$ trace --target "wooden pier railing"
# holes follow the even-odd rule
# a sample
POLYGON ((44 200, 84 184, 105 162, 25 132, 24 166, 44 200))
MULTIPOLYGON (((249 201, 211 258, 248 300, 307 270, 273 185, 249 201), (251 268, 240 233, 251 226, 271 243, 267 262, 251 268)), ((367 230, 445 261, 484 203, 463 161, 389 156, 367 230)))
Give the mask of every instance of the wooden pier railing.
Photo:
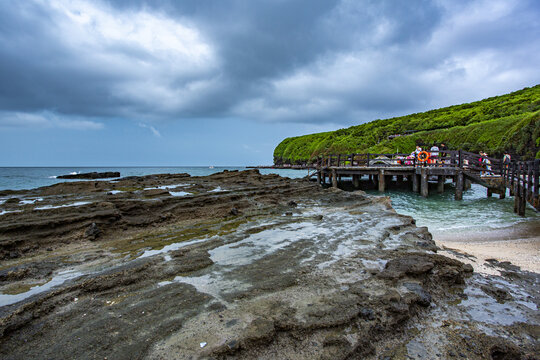
POLYGON ((340 154, 321 156, 316 159, 315 167, 320 175, 332 171, 336 174, 360 174, 365 173, 369 170, 399 169, 417 174, 423 169, 432 174, 439 173, 445 169, 454 175, 462 174, 470 180, 488 187, 488 195, 492 194, 490 187, 498 188, 502 197, 506 189, 510 189, 510 195, 515 197, 515 211, 523 216, 528 201, 536 210, 540 210, 539 181, 539 174, 540 160, 522 161, 512 161, 507 165, 500 159, 493 158, 461 150, 445 150, 439 152, 437 157, 430 157, 427 161, 421 162, 417 156, 401 153, 387 154, 365 153, 340 154), (487 177, 496 180, 497 186, 491 185, 486 182, 487 177))

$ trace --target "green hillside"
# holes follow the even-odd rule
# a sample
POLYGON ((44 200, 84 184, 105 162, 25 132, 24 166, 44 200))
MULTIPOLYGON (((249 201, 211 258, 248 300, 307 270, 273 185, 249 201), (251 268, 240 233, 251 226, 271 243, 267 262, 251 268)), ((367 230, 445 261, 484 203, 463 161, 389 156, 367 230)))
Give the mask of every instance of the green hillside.
POLYGON ((508 94, 466 104, 452 106, 410 115, 375 121, 334 131, 287 138, 278 145, 274 152, 274 163, 303 163, 321 154, 374 153, 412 152, 417 144, 428 144, 444 142, 450 149, 462 149, 474 152, 482 150, 493 156, 500 156, 504 150, 525 159, 540 158, 540 84, 531 88, 527 88, 508 94), (391 135, 402 134, 413 131, 417 131, 409 135, 404 135, 389 139, 391 135))

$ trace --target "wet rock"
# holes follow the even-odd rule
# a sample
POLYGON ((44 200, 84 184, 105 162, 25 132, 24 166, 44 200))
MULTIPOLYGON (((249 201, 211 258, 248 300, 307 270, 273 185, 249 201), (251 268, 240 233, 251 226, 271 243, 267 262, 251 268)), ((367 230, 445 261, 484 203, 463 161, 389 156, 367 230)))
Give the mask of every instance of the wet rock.
POLYGON ((173 269, 171 275, 175 275, 179 273, 184 273, 191 272, 203 269, 214 264, 210 258, 210 254, 206 250, 198 249, 190 250, 192 249, 182 249, 174 251, 170 252, 171 257, 175 260, 175 264, 173 269))
POLYGON ((463 271, 461 271, 456 267, 448 266, 440 269, 437 274, 437 277, 442 280, 448 283, 455 284, 465 284, 463 271))
POLYGON ((436 245, 433 241, 428 242, 424 241, 419 241, 415 243, 418 247, 423 248, 429 251, 436 252, 437 252, 438 249, 436 245))
POLYGON ((20 199, 16 197, 14 197, 7 199, 5 202, 5 204, 19 204, 21 200, 20 199))
POLYGON ((324 338, 323 342, 323 346, 346 346, 350 345, 350 344, 346 337, 341 334, 329 334, 324 338))
POLYGON ((418 297, 415 300, 418 304, 422 306, 427 307, 431 304, 432 298, 431 296, 420 284, 411 282, 406 282, 402 285, 418 297))
POLYGON ((150 189, 148 190, 144 190, 143 195, 149 197, 153 197, 166 196, 170 195, 169 191, 164 189, 150 189))
POLYGON ((229 350, 235 351, 235 350, 239 349, 240 345, 240 343, 236 340, 232 340, 228 342, 227 341, 227 346, 229 350))
POLYGON ((512 344, 507 343, 505 344, 497 344, 491 347, 489 351, 490 357, 493 360, 513 360, 520 359, 523 355, 521 351, 516 346, 512 344))
MULTIPOLYGON (((41 191, 53 193, 46 203, 84 201, 93 202, 84 206, 45 211, 23 212, 16 222, 6 218, 0 224, 0 241, 2 256, 9 257, 9 250, 31 258, 34 249, 54 249, 48 270, 39 260, 26 267, 14 267, 0 271, 0 286, 19 280, 50 280, 46 273, 75 267, 73 263, 106 270, 86 274, 21 302, 0 308, 0 358, 68 358, 74 354, 81 358, 132 358, 140 356, 150 359, 180 358, 255 359, 344 359, 379 358, 386 343, 394 346, 405 337, 422 338, 424 330, 415 322, 432 320, 426 308, 431 301, 441 305, 465 295, 454 284, 466 276, 468 268, 459 262, 428 252, 431 236, 426 229, 417 229, 412 220, 389 211, 385 203, 372 202, 369 196, 363 203, 357 194, 322 189, 315 183, 262 175, 256 171, 219 173, 206 178, 189 178, 190 186, 199 190, 197 196, 173 197, 166 193, 148 198, 142 189, 150 187, 176 186, 186 182, 173 174, 122 179, 114 183, 100 182, 52 187, 40 190, 30 196, 41 196, 41 191), (351 222, 351 228, 370 229, 376 238, 383 237, 383 229, 403 223, 392 230, 397 236, 382 239, 380 246, 389 240, 401 242, 398 248, 371 246, 369 237, 360 232, 343 241, 334 241, 337 231, 327 231, 341 212, 357 211, 362 214, 363 223, 351 222), (324 223, 315 222, 323 216, 301 216, 298 211, 282 206, 292 201, 311 206, 319 213, 329 214, 324 223), (102 231, 99 243, 85 246, 90 239, 82 235, 94 223, 102 231), (179 249, 142 258, 135 258, 149 249, 166 249, 170 244, 179 249), (369 273, 366 262, 377 264, 374 274, 387 262, 381 276, 369 273), (228 188, 226 192, 206 193, 219 185, 228 188), (124 192, 121 196, 105 196, 113 188, 124 192), (298 216, 287 218, 280 216, 288 210, 298 216), (84 252, 74 255, 63 248, 84 252), (310 238, 311 227, 316 235, 310 238)), ((471 353, 462 337, 455 341, 450 332, 461 324, 448 321, 448 326, 437 327, 437 336, 445 342, 436 350, 445 355, 450 347, 471 353)), ((480 342, 474 337, 479 359, 487 357, 494 342, 480 342)))
POLYGON ((393 279, 400 278, 406 275, 415 276, 421 275, 426 273, 430 271, 434 267, 434 263, 428 258, 424 256, 418 255, 407 255, 400 258, 391 260, 385 265, 384 271, 379 274, 380 277, 393 279))
POLYGON ((275 329, 273 321, 267 319, 259 318, 255 318, 248 326, 246 332, 246 337, 248 341, 253 342, 260 342, 264 340, 270 340, 274 333, 275 329))
POLYGON ((498 302, 503 303, 508 300, 509 300, 513 299, 509 292, 505 289, 501 288, 491 285, 482 285, 481 288, 486 294, 496 299, 497 301, 498 302))
POLYGON ((375 319, 375 314, 373 310, 369 308, 362 308, 360 311, 360 313, 361 317, 367 320, 371 321, 375 319))
POLYGON ((463 264, 462 268, 465 273, 473 273, 474 269, 472 265, 470 264, 463 264))
POLYGON ((61 175, 56 178, 60 179, 98 179, 113 178, 120 177, 120 172, 92 172, 88 173, 73 174, 65 175, 61 175))
POLYGON ((96 223, 92 223, 86 230, 85 232, 85 236, 91 240, 94 240, 98 238, 101 234, 102 233, 96 223))
POLYGON ((290 207, 296 207, 299 205, 294 201, 292 200, 290 201, 286 204, 290 207))

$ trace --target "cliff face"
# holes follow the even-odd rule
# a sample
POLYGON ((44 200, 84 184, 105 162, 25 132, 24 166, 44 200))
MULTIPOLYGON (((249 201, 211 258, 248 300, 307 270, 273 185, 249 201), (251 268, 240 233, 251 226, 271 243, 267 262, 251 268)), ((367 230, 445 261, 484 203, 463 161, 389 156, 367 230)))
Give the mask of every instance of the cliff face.
POLYGON ((411 152, 417 144, 430 144, 434 142, 443 142, 452 149, 462 149, 475 152, 482 150, 495 155, 500 155, 504 150, 528 159, 540 156, 540 85, 528 88, 508 94, 466 104, 458 105, 405 116, 371 122, 331 132, 319 133, 284 139, 274 150, 274 164, 305 162, 321 154, 338 153, 361 153, 365 152, 380 153, 411 152))

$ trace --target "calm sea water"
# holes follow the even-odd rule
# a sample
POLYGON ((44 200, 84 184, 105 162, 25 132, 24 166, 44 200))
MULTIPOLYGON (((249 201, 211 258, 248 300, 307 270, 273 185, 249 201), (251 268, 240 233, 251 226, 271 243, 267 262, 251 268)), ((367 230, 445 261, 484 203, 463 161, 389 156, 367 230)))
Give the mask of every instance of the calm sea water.
MULTIPOLYGON (((74 180, 56 179, 57 176, 73 173, 103 172, 114 171, 119 171, 122 177, 169 173, 187 173, 193 176, 205 176, 225 170, 245 170, 245 167, 205 167, 199 166, 197 167, 6 167, 0 168, 0 190, 16 190, 29 189, 56 184, 56 183, 70 181, 82 181, 80 180, 74 180)), ((260 169, 261 174, 277 173, 282 176, 294 178, 302 177, 308 174, 307 170, 275 169, 260 169)))
MULTIPOLYGON (((441 234, 451 234, 459 237, 460 233, 474 233, 509 227, 521 223, 529 222, 540 223, 540 214, 528 205, 525 218, 513 213, 514 198, 509 196, 508 191, 506 199, 499 199, 498 194, 488 199, 485 187, 473 183, 471 189, 464 192, 462 201, 454 201, 454 188, 448 183, 447 188, 443 194, 431 193, 427 199, 411 191, 389 191, 384 194, 391 197, 393 207, 397 212, 414 217, 418 226, 427 226, 431 232, 441 234)), ((369 192, 376 195, 376 192, 369 192)))
MULTIPOLYGON (((449 185, 443 194, 432 194, 426 199, 411 191, 388 191, 384 195, 391 197, 394 208, 400 213, 412 216, 416 219, 418 226, 426 226, 433 232, 443 233, 448 232, 459 234, 459 232, 482 231, 506 227, 522 222, 540 222, 540 214, 535 212, 530 206, 526 212, 526 217, 520 217, 513 213, 513 198, 508 197, 502 200, 495 196, 491 198, 486 198, 486 190, 481 186, 473 184, 471 189, 464 193, 463 201, 453 201, 453 189, 449 185)), ((77 172, 90 172, 119 171, 122 176, 138 176, 163 173, 188 173, 193 176, 203 176, 226 170, 245 170, 245 167, 102 167, 48 167, 36 168, 18 167, 16 168, 0 168, 0 190, 10 189, 15 190, 28 189, 50 185, 67 180, 59 180, 56 176, 77 172)), ((309 173, 305 170, 277 169, 259 169, 262 174, 276 173, 282 176, 293 178, 303 177, 309 173)), ((378 195, 377 191, 371 194, 378 195)))

